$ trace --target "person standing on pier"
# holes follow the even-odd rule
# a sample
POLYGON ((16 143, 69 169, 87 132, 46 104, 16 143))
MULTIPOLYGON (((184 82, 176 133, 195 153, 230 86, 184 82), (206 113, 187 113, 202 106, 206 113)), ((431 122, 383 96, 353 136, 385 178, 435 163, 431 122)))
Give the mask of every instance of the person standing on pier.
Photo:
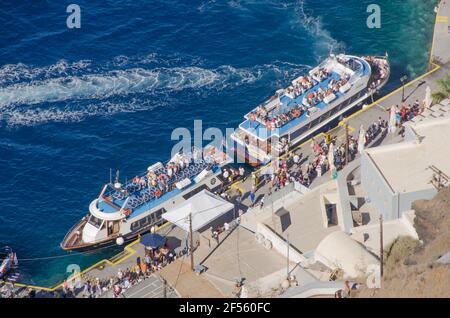
POLYGON ((252 190, 250 194, 251 205, 252 209, 254 207, 255 199, 255 192, 252 188, 252 190))
POLYGON ((245 170, 241 165, 239 168, 239 175, 243 183, 244 181, 245 183, 246 178, 245 174, 245 170))

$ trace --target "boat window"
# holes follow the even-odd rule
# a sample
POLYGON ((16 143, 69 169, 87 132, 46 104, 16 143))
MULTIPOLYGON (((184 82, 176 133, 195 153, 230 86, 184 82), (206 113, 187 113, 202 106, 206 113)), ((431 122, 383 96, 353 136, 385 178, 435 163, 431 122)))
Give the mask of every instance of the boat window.
POLYGON ((88 222, 89 223, 97 228, 101 228, 100 227, 102 224, 102 220, 95 217, 96 216, 91 215, 88 222))
POLYGON ((143 227, 149 224, 149 216, 146 217, 140 220, 139 225, 141 227, 143 227))
POLYGON ((148 216, 148 217, 150 221, 151 225, 152 224, 156 222, 155 215, 154 213, 153 213, 148 216))
POLYGON ((139 221, 135 221, 137 222, 133 222, 130 227, 131 231, 135 231, 139 229, 139 221))
POLYGON ((154 217, 155 217, 154 221, 157 222, 161 220, 161 215, 167 211, 163 208, 162 208, 158 210, 153 213, 154 217))
POLYGON ((161 219, 161 215, 167 211, 163 208, 160 209, 145 217, 132 223, 130 227, 131 231, 137 231, 150 225, 151 224, 153 225, 158 223, 161 219))

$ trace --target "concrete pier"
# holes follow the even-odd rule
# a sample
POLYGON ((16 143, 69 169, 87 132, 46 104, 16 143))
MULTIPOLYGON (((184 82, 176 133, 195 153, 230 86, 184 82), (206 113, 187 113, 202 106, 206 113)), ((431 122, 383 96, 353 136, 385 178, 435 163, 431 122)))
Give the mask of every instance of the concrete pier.
POLYGON ((439 4, 436 11, 436 22, 434 27, 434 31, 433 42, 431 52, 431 60, 432 60, 440 64, 445 64, 450 62, 450 0, 442 0, 439 4))

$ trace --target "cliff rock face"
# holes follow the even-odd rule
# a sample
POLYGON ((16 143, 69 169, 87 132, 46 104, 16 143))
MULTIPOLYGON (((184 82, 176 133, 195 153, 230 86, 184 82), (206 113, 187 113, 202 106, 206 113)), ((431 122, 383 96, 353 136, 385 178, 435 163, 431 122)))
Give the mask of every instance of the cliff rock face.
POLYGON ((450 264, 440 264, 436 262, 440 257, 450 251, 450 188, 444 188, 431 200, 420 200, 413 203, 413 208, 416 212, 415 225, 416 230, 423 244, 418 243, 406 237, 400 238, 385 252, 385 273, 380 290, 363 289, 357 296, 362 297, 450 297, 450 264))

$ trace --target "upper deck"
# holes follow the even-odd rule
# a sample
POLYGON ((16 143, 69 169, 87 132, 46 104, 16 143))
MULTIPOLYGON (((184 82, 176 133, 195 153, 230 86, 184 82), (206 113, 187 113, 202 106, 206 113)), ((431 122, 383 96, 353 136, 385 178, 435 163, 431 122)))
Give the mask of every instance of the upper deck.
POLYGON ((247 119, 238 126, 247 133, 256 138, 264 141, 273 136, 279 137, 286 134, 293 128, 308 120, 312 114, 330 107, 342 98, 358 80, 369 77, 371 73, 371 68, 368 62, 361 58, 345 55, 341 55, 337 57, 332 56, 315 68, 310 71, 308 75, 302 76, 292 81, 292 85, 285 89, 278 91, 276 95, 244 116, 247 119))
POLYGON ((202 156, 201 152, 192 154, 187 154, 177 155, 165 164, 159 162, 149 167, 147 172, 137 176, 123 185, 119 183, 105 185, 98 198, 92 201, 90 205, 90 212, 99 219, 106 220, 119 220, 125 218, 133 218, 144 212, 149 210, 174 197, 185 190, 197 184, 210 174, 215 174, 220 172, 220 167, 231 160, 222 152, 218 152, 217 149, 213 152, 210 151, 202 156))

